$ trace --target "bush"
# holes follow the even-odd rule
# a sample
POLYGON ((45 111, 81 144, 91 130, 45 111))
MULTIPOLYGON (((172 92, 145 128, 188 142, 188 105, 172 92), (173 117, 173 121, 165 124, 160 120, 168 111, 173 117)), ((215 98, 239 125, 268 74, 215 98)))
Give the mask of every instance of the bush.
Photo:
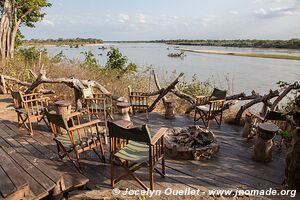
POLYGON ((115 48, 111 48, 111 50, 107 53, 108 59, 108 60, 105 67, 106 70, 117 70, 123 73, 128 72, 136 72, 137 70, 137 65, 133 63, 130 63, 126 66, 128 60, 127 56, 123 56, 119 49, 115 48))

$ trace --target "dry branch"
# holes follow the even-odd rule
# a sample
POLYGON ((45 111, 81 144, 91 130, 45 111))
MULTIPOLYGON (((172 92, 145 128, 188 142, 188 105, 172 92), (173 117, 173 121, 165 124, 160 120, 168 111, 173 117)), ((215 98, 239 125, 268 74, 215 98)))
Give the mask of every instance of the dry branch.
MULTIPOLYGON (((16 82, 17 84, 28 87, 25 93, 30 93, 34 91, 38 86, 44 83, 61 83, 66 85, 69 87, 74 89, 76 105, 76 109, 78 110, 82 109, 82 105, 81 101, 83 97, 83 91, 84 89, 92 87, 97 89, 104 93, 109 94, 108 90, 98 82, 91 80, 80 80, 74 77, 68 78, 48 78, 46 75, 46 70, 44 70, 43 66, 39 69, 39 74, 35 74, 32 70, 31 73, 34 77, 36 77, 35 81, 32 83, 24 82, 12 77, 1 75, 4 79, 16 82)), ((47 93, 54 91, 48 90, 43 91, 47 93)))
POLYGON ((159 95, 154 101, 150 107, 149 105, 148 112, 152 112, 154 109, 156 105, 159 101, 161 99, 169 92, 173 89, 174 89, 176 84, 178 83, 180 78, 185 74, 181 73, 168 87, 165 88, 167 89, 163 89, 162 87, 162 91, 159 95))
POLYGON ((297 81, 291 85, 284 90, 277 98, 273 103, 274 104, 272 104, 270 109, 273 111, 274 111, 279 102, 292 90, 295 89, 299 89, 300 87, 299 83, 297 81))
POLYGON ((258 103, 262 102, 266 102, 271 99, 277 96, 279 96, 279 94, 278 90, 272 91, 271 89, 270 92, 267 94, 261 97, 257 98, 256 98, 253 100, 249 102, 242 106, 241 107, 236 116, 235 121, 238 125, 240 122, 240 120, 244 111, 250 107, 258 103))

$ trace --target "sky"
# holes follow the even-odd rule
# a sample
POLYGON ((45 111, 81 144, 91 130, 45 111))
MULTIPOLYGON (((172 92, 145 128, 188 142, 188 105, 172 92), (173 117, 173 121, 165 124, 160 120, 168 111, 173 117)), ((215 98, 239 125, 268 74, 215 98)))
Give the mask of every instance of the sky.
POLYGON ((43 20, 36 24, 36 28, 32 28, 22 27, 21 30, 26 39, 37 38, 37 39, 58 38, 95 38, 102 39, 106 41, 121 40, 147 40, 170 39, 283 39, 300 38, 300 0, 104 0, 50 0, 52 7, 44 9, 47 14, 43 20))

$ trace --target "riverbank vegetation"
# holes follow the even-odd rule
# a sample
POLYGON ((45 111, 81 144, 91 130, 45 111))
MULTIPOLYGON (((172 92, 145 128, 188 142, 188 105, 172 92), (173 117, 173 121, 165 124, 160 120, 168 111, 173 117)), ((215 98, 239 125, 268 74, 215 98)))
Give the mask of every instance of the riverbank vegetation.
POLYGON ((77 47, 81 45, 96 44, 102 44, 104 40, 92 38, 73 38, 68 39, 60 38, 57 39, 38 39, 22 40, 22 45, 25 46, 32 46, 36 45, 37 46, 50 45, 54 45, 59 46, 68 45, 71 47, 77 47))
POLYGON ((295 49, 300 49, 300 39, 296 38, 295 39, 285 40, 187 40, 183 39, 177 40, 156 40, 151 42, 162 43, 164 43, 174 45, 189 45, 208 46, 212 46, 233 47, 237 47, 242 48, 240 47, 257 48, 274 48, 295 49))

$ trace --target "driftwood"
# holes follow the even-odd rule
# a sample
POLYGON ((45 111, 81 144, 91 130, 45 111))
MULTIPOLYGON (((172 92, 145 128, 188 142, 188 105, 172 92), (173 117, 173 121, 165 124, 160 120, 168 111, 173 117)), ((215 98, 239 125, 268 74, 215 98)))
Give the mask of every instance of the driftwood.
POLYGON ((241 107, 236 116, 235 121, 238 125, 240 122, 240 120, 244 111, 250 107, 256 104, 261 102, 265 102, 277 96, 279 96, 279 91, 277 90, 274 91, 270 90, 271 91, 267 94, 261 97, 256 98, 253 100, 249 102, 242 106, 241 107))
POLYGON ((73 89, 74 89, 76 106, 76 110, 78 110, 82 109, 82 105, 83 91, 85 89, 91 87, 95 88, 101 91, 101 92, 109 94, 109 91, 103 86, 99 83, 95 81, 91 80, 80 80, 76 78, 72 77, 68 78, 48 78, 46 75, 46 70, 44 70, 43 66, 39 69, 39 74, 35 74, 32 70, 31 73, 36 79, 33 83, 24 82, 12 77, 1 75, 2 76, 7 80, 13 81, 20 85, 28 87, 25 93, 30 93, 34 91, 38 86, 44 83, 61 83, 66 85, 73 89))
POLYGON ((153 111, 156 106, 156 105, 160 100, 161 99, 169 92, 173 89, 174 89, 176 84, 179 83, 179 79, 185 74, 181 73, 171 84, 164 89, 162 87, 162 91, 159 95, 154 101, 152 104, 152 105, 149 106, 148 111, 149 112, 153 111))
POLYGON ((299 89, 300 87, 299 83, 297 82, 294 83, 285 89, 278 97, 273 103, 270 108, 273 112, 274 111, 279 102, 292 90, 295 89, 299 89))
MULTIPOLYGON (((162 89, 158 81, 155 73, 153 69, 151 72, 154 78, 154 81, 156 86, 159 91, 163 91, 160 89, 162 89)), ((166 98, 165 95, 162 99, 164 106, 165 104, 166 98)))

